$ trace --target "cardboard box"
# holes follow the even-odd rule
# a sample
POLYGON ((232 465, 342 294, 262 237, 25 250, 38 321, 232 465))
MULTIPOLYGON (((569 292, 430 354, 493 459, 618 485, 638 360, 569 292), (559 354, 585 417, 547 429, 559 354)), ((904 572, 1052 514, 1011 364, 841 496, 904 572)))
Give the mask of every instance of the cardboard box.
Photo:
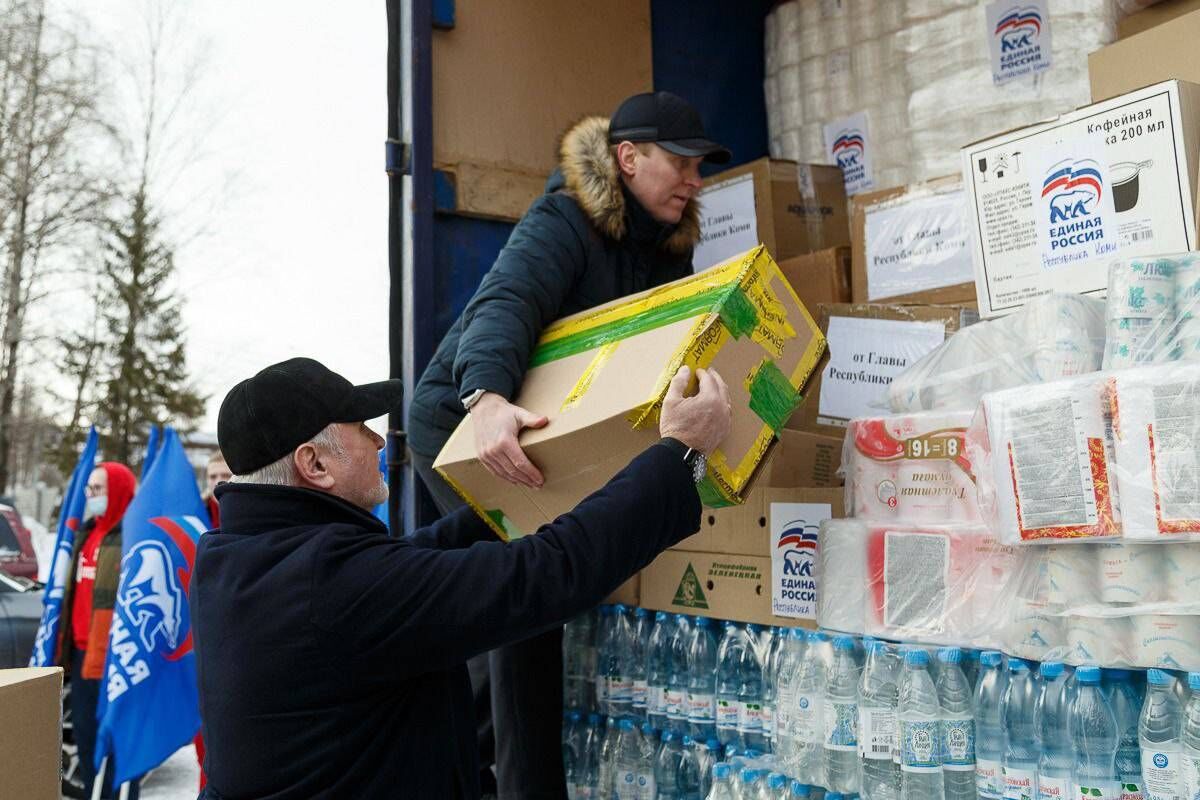
POLYGON ((1200 153, 1200 86, 1179 81, 1167 81, 1071 112, 1054 119, 963 147, 962 167, 974 237, 972 248, 979 312, 986 318, 1014 312, 1031 298, 1056 291, 1105 296, 1108 266, 1114 258, 1196 250, 1197 160, 1200 153))
POLYGON ((1117 39, 1125 39, 1165 23, 1177 17, 1200 9, 1200 0, 1149 0, 1152 4, 1138 12, 1119 18, 1117 22, 1117 39))
POLYGON ((852 300, 857 303, 872 302, 943 304, 975 301, 975 288, 967 225, 966 200, 960 176, 955 175, 925 182, 858 195, 851 199, 852 262, 852 300))
POLYGON ((837 473, 840 468, 843 448, 843 437, 826 436, 794 430, 786 429, 779 433, 780 443, 775 449, 769 467, 769 472, 760 477, 757 484, 773 487, 824 488, 839 487, 844 483, 837 473))
POLYGON ((640 604, 640 590, 641 580, 640 573, 633 576, 619 587, 610 595, 604 601, 605 604, 622 604, 628 606, 636 606, 640 604))
POLYGON ((782 260, 818 250, 850 245, 848 217, 843 175, 839 167, 806 164, 762 158, 723 172, 708 179, 700 195, 702 236, 693 256, 693 267, 700 272, 762 242, 775 258, 782 260))
MULTIPOLYGON (((1092 102, 1099 102, 1164 80, 1177 79, 1200 84, 1200 58, 1197 51, 1197 43, 1200 39, 1200 10, 1178 17, 1158 26, 1090 53, 1088 63, 1092 102)), ((1200 2, 1195 6, 1200 9, 1200 2)))
POLYGON ((827 334, 828 354, 805 390, 803 404, 788 423, 788 427, 826 436, 843 437, 848 421, 854 417, 878 415, 883 408, 885 389, 891 380, 945 340, 948 336, 977 319, 978 315, 969 306, 911 306, 876 304, 835 304, 819 306, 818 313, 822 331, 827 334))
POLYGON ((6 722, 0 728, 0 797, 27 800, 59 800, 61 784, 61 700, 63 681, 63 669, 54 668, 27 668, 0 670, 0 706, 6 722))
POLYGON ((526 453, 541 468, 546 480, 541 490, 529 490, 494 476, 476 459, 472 418, 468 414, 435 461, 435 468, 504 539, 519 536, 570 510, 658 439, 659 410, 669 382, 681 365, 716 368, 728 384, 734 415, 731 432, 708 460, 708 475, 700 484, 702 499, 711 506, 741 503, 758 469, 799 400, 799 394, 825 347, 814 321, 764 248, 760 246, 711 270, 560 320, 544 331, 515 404, 550 419, 545 429, 524 431, 520 441, 526 453))
POLYGON ((806 307, 813 310, 821 303, 851 302, 851 280, 850 276, 851 250, 846 247, 825 249, 779 261, 779 266, 806 307))
POLYGON ((709 544, 709 551, 674 549, 665 552, 642 572, 642 606, 652 609, 764 624, 813 627, 815 623, 817 586, 812 571, 816 556, 817 532, 822 519, 842 517, 842 493, 840 489, 808 489, 757 488, 743 507, 713 511, 704 521, 705 528, 700 535, 709 544))

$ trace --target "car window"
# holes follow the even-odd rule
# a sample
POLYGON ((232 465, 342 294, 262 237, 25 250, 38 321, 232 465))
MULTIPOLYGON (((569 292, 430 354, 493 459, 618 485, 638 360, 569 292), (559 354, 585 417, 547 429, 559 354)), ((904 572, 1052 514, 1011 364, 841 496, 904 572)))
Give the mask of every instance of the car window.
POLYGON ((8 521, 3 515, 0 515, 0 550, 7 550, 20 552, 20 546, 15 534, 8 521))

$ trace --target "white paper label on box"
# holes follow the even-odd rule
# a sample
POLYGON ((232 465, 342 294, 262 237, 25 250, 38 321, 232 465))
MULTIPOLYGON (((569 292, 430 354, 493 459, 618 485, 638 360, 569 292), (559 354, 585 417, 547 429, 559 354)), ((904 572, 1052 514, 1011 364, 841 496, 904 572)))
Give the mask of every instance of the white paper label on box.
POLYGON ((832 509, 829 504, 813 503, 770 503, 770 527, 772 546, 772 613, 777 616, 816 620, 816 597, 818 588, 814 575, 815 558, 820 521, 832 518, 832 509))
POLYGON ((1106 290, 1108 267, 1114 256, 1133 257, 1195 249, 1194 178, 1189 175, 1178 84, 1170 81, 1088 107, 1045 125, 1024 129, 964 148, 962 164, 972 235, 972 253, 980 312, 985 318, 1013 312, 1035 297, 1057 291, 1101 295, 1106 290))
POLYGON ((868 209, 865 218, 865 242, 868 301, 972 282, 973 268, 968 244, 965 193, 961 190, 919 198, 891 206, 880 206, 868 209))
POLYGON ((874 187, 869 140, 868 120, 865 112, 859 112, 853 115, 827 123, 824 127, 824 135, 827 157, 830 162, 839 166, 843 171, 846 195, 852 195, 866 191, 874 187))
POLYGON ((835 316, 830 318, 827 336, 830 358, 823 372, 818 403, 818 423, 845 426, 849 419, 877 414, 882 406, 878 405, 892 379, 945 341, 945 323, 871 319, 835 316))
POLYGON ((693 270, 698 272, 729 259, 754 247, 759 244, 753 174, 746 174, 715 185, 701 192, 701 238, 693 253, 693 270))
POLYGON ((1016 78, 1037 74, 1050 68, 1051 64, 1052 43, 1050 19, 1046 0, 997 0, 986 7, 987 30, 994 84, 999 85, 1016 78))

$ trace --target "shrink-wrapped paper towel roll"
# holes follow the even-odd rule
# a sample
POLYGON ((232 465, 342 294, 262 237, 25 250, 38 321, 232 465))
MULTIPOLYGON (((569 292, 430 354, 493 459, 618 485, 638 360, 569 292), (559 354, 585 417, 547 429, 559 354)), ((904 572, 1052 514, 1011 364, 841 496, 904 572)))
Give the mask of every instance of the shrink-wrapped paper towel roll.
POLYGON ((1097 573, 1099 577, 1100 599, 1105 603, 1137 604, 1158 601, 1164 599, 1162 547, 1157 545, 1116 542, 1096 544, 1094 551, 1097 559, 1097 573))
POLYGON ((1200 615, 1174 615, 1154 614, 1132 616, 1132 655, 1134 663, 1140 666, 1192 671, 1200 670, 1200 615))
POLYGON ((1173 604, 1195 606, 1200 613, 1200 542, 1173 542, 1162 547, 1163 570, 1166 576, 1165 587, 1166 601, 1173 604))
POLYGON ((1133 664, 1130 628, 1130 617, 1094 617, 1073 615, 1067 618, 1066 659, 1075 664, 1088 664, 1106 666, 1123 666, 1133 664))
POLYGON ((867 544, 869 529, 866 523, 854 519, 824 520, 820 526, 817 556, 817 577, 818 585, 817 620, 820 627, 849 633, 862 634, 865 630, 868 585, 867 580, 867 544))

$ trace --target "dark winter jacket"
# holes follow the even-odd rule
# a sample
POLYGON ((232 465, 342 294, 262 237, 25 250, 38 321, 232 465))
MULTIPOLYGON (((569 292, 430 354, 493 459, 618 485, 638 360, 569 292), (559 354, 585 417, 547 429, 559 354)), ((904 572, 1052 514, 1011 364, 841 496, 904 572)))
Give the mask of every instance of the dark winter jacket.
POLYGON ((223 527, 200 538, 190 597, 208 781, 201 799, 418 798, 476 798, 479 792, 475 722, 466 659, 549 629, 592 607, 664 549, 698 530, 701 506, 689 471, 676 451, 658 443, 637 457, 606 486, 536 534, 502 544, 473 512, 466 508, 407 538, 390 538, 375 517, 330 495, 306 490, 234 483, 217 487, 223 527))
POLYGON ((608 120, 592 116, 568 130, 560 146, 560 167, 547 182, 545 194, 534 202, 514 230, 491 270, 485 275, 473 298, 444 338, 416 388, 408 421, 409 444, 415 452, 434 458, 465 414, 460 399, 480 388, 513 399, 521 387, 530 357, 543 329, 560 318, 691 274, 692 251, 700 236, 696 201, 689 203, 678 226, 657 223, 625 188, 607 142, 608 120))

